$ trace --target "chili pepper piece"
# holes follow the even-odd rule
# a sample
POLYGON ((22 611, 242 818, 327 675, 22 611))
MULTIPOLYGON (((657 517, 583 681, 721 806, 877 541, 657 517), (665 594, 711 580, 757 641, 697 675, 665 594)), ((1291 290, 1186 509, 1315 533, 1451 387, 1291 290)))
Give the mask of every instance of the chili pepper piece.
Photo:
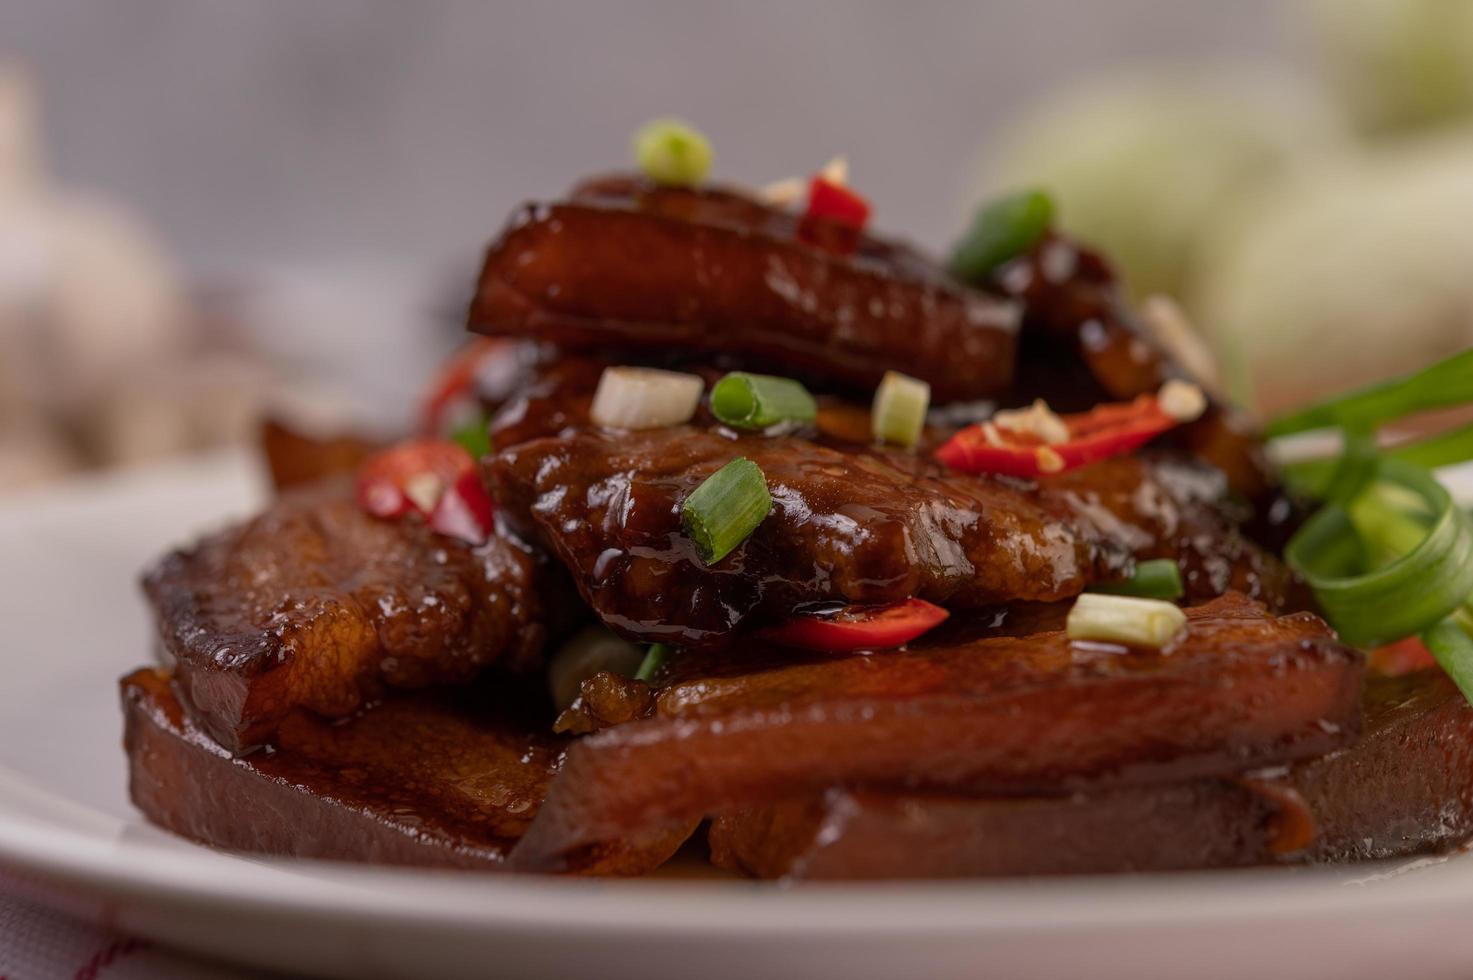
POLYGON ((1128 403, 1101 404, 1087 412, 1060 416, 1068 431, 1068 440, 1049 444, 1030 433, 1020 433, 986 421, 961 430, 935 452, 936 457, 953 470, 970 473, 994 473, 1024 477, 1050 475, 1113 456, 1127 454, 1181 423, 1179 419, 1164 412, 1156 395, 1145 394, 1128 403))
POLYGON ((763 637, 781 645, 838 653, 855 651, 888 649, 900 646, 932 629, 948 617, 948 611, 922 599, 912 598, 901 602, 882 606, 846 606, 829 616, 801 615, 761 632, 763 637))

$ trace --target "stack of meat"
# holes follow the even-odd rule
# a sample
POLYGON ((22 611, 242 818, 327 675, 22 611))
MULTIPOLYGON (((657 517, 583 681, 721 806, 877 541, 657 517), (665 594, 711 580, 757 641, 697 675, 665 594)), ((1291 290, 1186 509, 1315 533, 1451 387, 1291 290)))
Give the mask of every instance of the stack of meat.
MULTIPOLYGON (((362 472, 293 485, 263 514, 165 557, 145 575, 167 663, 123 679, 133 800, 156 824, 205 843, 246 851, 397 863, 622 874, 649 872, 685 845, 722 867, 763 877, 927 877, 1207 867, 1384 857, 1455 844, 1473 830, 1473 713, 1439 672, 1367 673, 1362 654, 1339 643, 1275 554, 1297 511, 1279 492, 1250 426, 1219 403, 1138 450, 1039 475, 957 472, 934 456, 939 445, 995 410, 1046 401, 1052 416, 1152 394, 1183 371, 1125 305, 1105 263, 1055 233, 1008 260, 981 289, 964 286, 909 248, 863 233, 843 244, 815 237, 798 215, 743 193, 606 178, 583 184, 564 201, 525 208, 491 247, 470 314, 477 371, 460 364, 433 408, 441 413, 473 376, 493 447, 473 469, 434 468, 428 443, 414 445, 444 498, 419 502, 411 475, 402 508, 365 503, 362 472), (606 367, 670 368, 710 381, 736 369, 801 380, 818 398, 813 421, 753 430, 723 425, 704 400, 688 422, 635 429, 595 424, 589 409, 606 367), (1161 649, 1072 640, 1062 627, 1073 599, 1154 559, 1175 560, 1184 583, 1187 624, 1161 649), (738 457, 761 468, 772 509, 728 555, 704 555, 681 516, 693 491, 738 457), (929 384, 932 410, 915 446, 879 445, 870 431, 869 397, 891 370, 929 384), (640 669, 580 670, 566 654, 604 646, 641 656, 646 643, 671 652, 640 669), (950 614, 944 623, 897 646, 893 620, 913 604, 950 614)), ((360 447, 340 442, 318 456, 273 434, 282 481, 358 463, 360 447)))

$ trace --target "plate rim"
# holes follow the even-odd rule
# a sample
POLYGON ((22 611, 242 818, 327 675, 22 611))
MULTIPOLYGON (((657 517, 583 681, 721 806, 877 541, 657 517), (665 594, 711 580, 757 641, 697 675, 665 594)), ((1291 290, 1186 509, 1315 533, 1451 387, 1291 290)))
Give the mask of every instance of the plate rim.
POLYGON ((17 790, 58 798, 0 767, 0 865, 58 884, 103 889, 114 896, 207 902, 222 908, 444 930, 514 929, 520 932, 564 933, 572 926, 647 938, 696 935, 879 938, 1112 929, 1186 929, 1232 922, 1293 921, 1346 914, 1421 915, 1434 908, 1473 899, 1473 862, 1460 874, 1446 858, 1328 868, 1260 868, 1144 874, 946 881, 773 883, 733 880, 576 879, 497 872, 402 868, 232 854, 186 840, 168 840, 156 846, 51 826, 15 812, 9 804, 17 790), (1429 862, 1455 873, 1421 875, 1404 872, 1429 862))
MULTIPOLYGON (((319 921, 347 919, 436 931, 512 929, 532 934, 578 930, 644 938, 707 936, 878 939, 964 935, 968 938, 1088 929, 1190 929, 1236 922, 1289 924, 1331 914, 1419 915, 1452 905, 1473 906, 1473 860, 1435 859, 1436 874, 1403 874, 1408 862, 1340 866, 1324 869, 1252 869, 1121 875, 951 881, 770 883, 735 880, 562 879, 497 872, 459 872, 233 855, 177 838, 153 843, 120 835, 117 830, 144 823, 135 810, 127 819, 48 790, 45 785, 0 766, 0 866, 38 879, 126 898, 198 902, 259 914, 300 913, 319 921), (47 822, 23 805, 24 796, 37 796, 108 821, 98 830, 47 822)), ((31 514, 57 513, 77 505, 108 507, 113 498, 157 484, 206 489, 257 471, 244 452, 202 456, 88 479, 0 505, 0 531, 31 514)), ((1454 481, 1468 498, 1473 471, 1454 481)))

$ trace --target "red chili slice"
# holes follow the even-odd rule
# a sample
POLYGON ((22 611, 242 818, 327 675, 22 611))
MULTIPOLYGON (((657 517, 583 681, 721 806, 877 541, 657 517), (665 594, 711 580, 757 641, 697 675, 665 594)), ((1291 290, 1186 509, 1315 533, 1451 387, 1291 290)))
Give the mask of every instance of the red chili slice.
POLYGON ((1371 650, 1367 656, 1368 666, 1374 671, 1389 676, 1396 676, 1439 667, 1435 659, 1419 637, 1414 636, 1371 650))
POLYGON ((825 249, 848 254, 857 248, 859 237, 869 218, 870 206, 866 199, 846 186, 829 180, 820 175, 814 175, 810 181, 808 206, 799 224, 799 238, 825 249))
POLYGON ((428 520, 429 525, 437 532, 478 545, 484 543, 491 535, 494 528, 494 503, 477 473, 472 471, 464 474, 446 489, 428 520))
POLYGON ((866 225, 871 209, 867 200, 847 186, 829 180, 820 175, 815 175, 810 182, 808 207, 804 217, 830 220, 860 231, 866 225))
POLYGON ((445 436, 452 421, 452 412, 459 404, 473 400, 476 394, 476 382, 488 361, 508 349, 508 342, 502 338, 476 338, 456 352, 446 361, 424 398, 421 418, 423 434, 430 437, 445 436))
POLYGON ((1045 476, 1132 451, 1181 423, 1163 410, 1155 394, 1145 394, 1128 403, 1101 404, 1087 412, 1059 417, 1069 432, 1069 440, 1049 445, 1035 436, 988 423, 975 424, 960 431, 936 451, 935 456, 953 470, 968 473, 995 473, 1026 477, 1045 476))
POLYGON ((898 647, 925 633, 945 620, 949 614, 945 609, 918 598, 912 598, 902 602, 881 606, 851 605, 829 615, 802 615, 762 631, 763 637, 781 645, 838 653, 898 647))
POLYGON ((400 519, 414 513, 425 519, 435 531, 475 544, 484 543, 494 530, 494 502, 482 483, 470 453, 455 442, 425 439, 400 444, 369 458, 359 470, 356 486, 357 501, 369 514, 386 519, 400 519))

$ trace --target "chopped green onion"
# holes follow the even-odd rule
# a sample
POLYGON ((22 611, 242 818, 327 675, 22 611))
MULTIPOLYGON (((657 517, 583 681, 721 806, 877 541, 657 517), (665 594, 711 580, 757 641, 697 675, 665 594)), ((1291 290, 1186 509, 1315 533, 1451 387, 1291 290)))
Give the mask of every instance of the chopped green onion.
POLYGON ((757 464, 747 458, 737 458, 712 474, 689 495, 682 506, 682 522, 687 533, 693 539, 704 562, 709 565, 721 560, 750 536, 771 510, 772 502, 764 474, 757 464))
POLYGON ((1165 646, 1186 624, 1185 614, 1178 606, 1162 600, 1090 593, 1079 595, 1066 620, 1066 633, 1070 639, 1114 642, 1157 648, 1165 646))
POLYGON ((1344 443, 1343 451, 1330 475, 1324 490, 1323 499, 1328 503, 1344 507, 1361 495, 1374 481, 1378 471, 1380 457, 1377 450, 1374 436, 1368 433, 1347 430, 1343 433, 1344 443))
POLYGON ((1284 553, 1288 563, 1305 576, 1331 624, 1349 644, 1365 647, 1379 646, 1429 629, 1461 607, 1473 592, 1473 521, 1455 506, 1447 491, 1426 471, 1398 460, 1382 459, 1377 479, 1415 493, 1427 518, 1425 533, 1408 522, 1416 516, 1376 494, 1364 494, 1351 504, 1351 510, 1329 505, 1312 516, 1290 541, 1284 553), (1367 541, 1356 534, 1358 526, 1373 540, 1367 541), (1374 568, 1392 554, 1400 556, 1374 568))
POLYGON ((1375 428, 1412 413, 1473 401, 1473 349, 1444 360, 1420 372, 1333 398, 1274 421, 1267 430, 1275 438, 1317 428, 1340 427, 1346 446, 1340 457, 1291 463, 1284 470, 1293 487, 1329 502, 1294 535, 1285 551, 1286 560, 1309 582, 1328 620, 1348 643, 1370 648, 1418 635, 1469 701, 1473 699, 1473 519, 1459 509, 1429 469, 1473 458, 1473 425, 1378 453, 1375 446, 1375 428))
POLYGON ((1155 559, 1137 563, 1133 575, 1125 581, 1098 583, 1089 590, 1096 593, 1159 599, 1177 599, 1182 597, 1185 591, 1178 563, 1171 559, 1155 559))
POLYGON ((704 180, 711 167, 714 156, 710 142, 699 132, 689 125, 674 119, 657 119, 644 124, 636 133, 632 142, 637 165, 646 176, 659 184, 679 186, 696 186, 704 180))
POLYGON ((726 375, 713 386, 710 401, 712 413, 722 422, 739 428, 760 429, 786 422, 811 423, 816 418, 817 406, 812 396, 802 384, 789 378, 734 372, 726 375))
POLYGON ((1473 425, 1468 425, 1421 440, 1396 446, 1389 450, 1389 455, 1412 464, 1431 469, 1457 464, 1473 459, 1473 425))
MULTIPOLYGON (((1435 469, 1473 460, 1473 425, 1469 425, 1417 441, 1400 444, 1381 451, 1382 455, 1428 469, 1435 469)), ((1318 499, 1329 499, 1331 484, 1339 468, 1345 465, 1341 457, 1326 457, 1289 462, 1282 467, 1285 476, 1297 491, 1318 499)))
POLYGON ((1329 486, 1340 463, 1338 456, 1284 462, 1280 468, 1287 484, 1295 493, 1317 500, 1324 499, 1329 486))
POLYGON ((475 460, 490 454, 492 447, 489 431, 489 420, 483 412, 477 412, 474 417, 457 427, 451 434, 451 439, 467 450, 475 460))
POLYGON ((998 266, 1033 247, 1047 232, 1054 217, 1054 207, 1051 197, 1040 191, 1031 189, 992 200, 978 209, 969 230, 954 248, 949 264, 950 273, 964 282, 979 283, 987 280, 998 266))
POLYGON ((1372 485, 1344 506, 1350 522, 1362 544, 1362 553, 1367 569, 1384 567, 1416 549, 1429 533, 1432 515, 1426 512, 1419 498, 1406 499, 1406 489, 1393 484, 1381 482, 1372 485))
POLYGON ((1458 621, 1464 617, 1456 616, 1445 620, 1423 633, 1421 638, 1424 644, 1442 668, 1454 682, 1467 700, 1473 703, 1473 641, 1465 625, 1458 621))
POLYGON ((598 425, 617 428, 638 429, 661 428, 685 423, 693 417, 704 389, 704 380, 696 375, 650 368, 608 367, 601 375, 590 409, 590 417, 598 425))
POLYGON ((1414 374, 1363 388, 1281 417, 1268 425, 1266 431, 1271 438, 1313 429, 1341 426, 1356 430, 1369 431, 1379 425, 1413 413, 1473 401, 1473 348, 1457 354, 1414 374))
POLYGON ((925 382, 894 371, 887 371, 876 391, 872 405, 871 424, 873 436, 878 441, 912 448, 918 441, 924 428, 930 395, 930 386, 925 382))
POLYGON ((651 645, 633 676, 635 680, 649 682, 666 661, 671 653, 671 648, 667 644, 657 643, 651 645))
POLYGON ((549 660, 547 673, 550 692, 559 711, 567 709, 579 696, 582 682, 601 672, 610 672, 629 677, 643 664, 644 654, 638 647, 600 626, 589 626, 575 634, 549 660))

